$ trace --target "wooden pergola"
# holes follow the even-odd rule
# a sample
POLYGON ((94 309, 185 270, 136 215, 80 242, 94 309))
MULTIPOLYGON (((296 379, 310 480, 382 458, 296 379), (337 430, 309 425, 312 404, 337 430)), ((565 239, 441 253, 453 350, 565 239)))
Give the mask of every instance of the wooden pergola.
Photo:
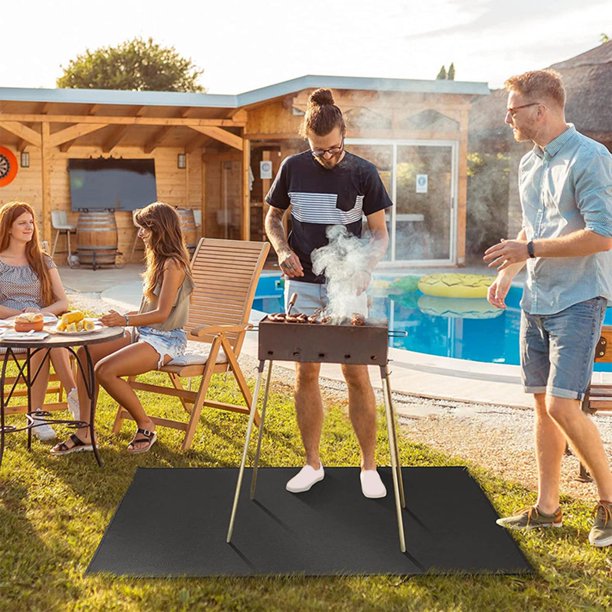
MULTIPOLYGON (((104 155, 110 155, 122 148, 128 147, 138 149, 148 156, 161 147, 179 148, 189 154, 215 143, 221 143, 242 153, 243 167, 247 169, 244 180, 248 182, 249 151, 242 134, 246 124, 246 113, 239 109, 212 108, 182 105, 92 104, 78 104, 66 102, 31 102, 0 100, 0 142, 20 153, 33 147, 40 154, 40 171, 42 230, 43 238, 49 239, 51 234, 50 224, 52 155, 53 150, 66 154, 79 148, 98 150, 104 155)), ((248 235, 248 218, 244 218, 242 233, 248 235)), ((244 189, 245 197, 248 197, 248 189, 244 189)), ((142 92, 124 92, 131 94, 142 92)))

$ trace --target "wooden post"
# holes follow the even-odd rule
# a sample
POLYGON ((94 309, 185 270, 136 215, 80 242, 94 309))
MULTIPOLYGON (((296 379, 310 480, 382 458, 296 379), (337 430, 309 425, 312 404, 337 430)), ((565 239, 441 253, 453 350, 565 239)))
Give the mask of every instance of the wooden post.
POLYGON ((204 155, 203 153, 199 156, 201 168, 201 202, 200 206, 201 210, 201 227, 200 229, 202 238, 206 236, 206 173, 207 165, 204 159, 204 155))
POLYGON ((50 123, 44 120, 42 123, 41 148, 41 179, 42 201, 42 240, 46 240, 50 243, 52 237, 51 234, 50 216, 51 206, 51 159, 49 143, 50 133, 50 123))
POLYGON ((241 235, 243 240, 250 240, 250 191, 249 187, 250 181, 249 173, 250 167, 250 140, 244 137, 243 142, 242 158, 243 182, 242 196, 243 194, 243 209, 241 235))
POLYGON ((189 181, 190 162, 189 160, 190 156, 184 150, 182 151, 185 155, 185 163, 184 176, 185 180, 184 195, 184 202, 183 206, 186 208, 191 208, 190 198, 189 181))

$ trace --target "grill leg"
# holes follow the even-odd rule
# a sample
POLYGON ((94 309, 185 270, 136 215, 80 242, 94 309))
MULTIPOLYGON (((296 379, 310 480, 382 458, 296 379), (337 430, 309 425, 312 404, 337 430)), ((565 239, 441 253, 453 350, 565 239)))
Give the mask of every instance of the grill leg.
POLYGON ((258 374, 252 400, 244 447, 243 451, 241 464, 237 481, 226 541, 230 544, 232 535, 240 491, 246 462, 251 433, 253 427, 259 393, 264 366, 264 361, 261 360, 258 367, 258 374))
POLYGON ((381 375, 385 408, 392 469, 394 493, 398 526, 400 546, 401 552, 406 552, 405 536, 402 512, 402 508, 405 508, 405 500, 396 431, 395 422, 395 417, 388 374, 387 366, 381 366, 381 375))
POLYGON ((258 437, 256 451, 254 459, 250 492, 250 498, 254 500, 258 470, 259 459, 264 428, 264 423, 269 392, 269 387, 271 379, 272 367, 273 362, 270 360, 267 376, 259 426, 258 437))

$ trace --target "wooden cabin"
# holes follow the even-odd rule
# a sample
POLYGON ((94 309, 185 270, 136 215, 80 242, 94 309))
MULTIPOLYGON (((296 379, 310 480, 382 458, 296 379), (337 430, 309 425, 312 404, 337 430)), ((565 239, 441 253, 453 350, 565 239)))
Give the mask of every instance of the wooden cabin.
MULTIPOLYGON (((307 76, 237 95, 125 91, 0 88, 0 204, 17 199, 31 203, 38 212, 43 239, 52 241, 51 211, 65 211, 70 221, 76 223, 84 207, 76 169, 87 160, 114 160, 119 167, 123 160, 153 160, 155 198, 200 213, 199 234, 213 237, 264 240, 265 195, 284 157, 308 148, 298 131, 310 92, 317 87, 331 87, 347 122, 347 149, 375 163, 395 205, 388 216, 391 243, 388 264, 462 265, 465 255, 468 114, 475 96, 489 95, 487 84, 436 80, 432 81, 321 76, 307 76)), ((136 231, 131 210, 136 205, 105 191, 115 183, 109 180, 97 192, 94 209, 113 209, 118 231, 118 248, 125 258, 133 246, 136 231)), ((65 257, 66 246, 62 235, 56 256, 58 263, 65 257)))

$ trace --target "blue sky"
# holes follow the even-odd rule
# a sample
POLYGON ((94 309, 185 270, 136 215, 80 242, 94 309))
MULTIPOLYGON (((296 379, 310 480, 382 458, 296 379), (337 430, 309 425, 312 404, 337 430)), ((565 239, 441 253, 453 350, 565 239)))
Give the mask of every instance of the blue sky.
POLYGON ((171 46, 205 70, 200 82, 212 93, 237 93, 307 74, 322 74, 426 79, 435 77, 442 64, 456 63, 456 80, 488 82, 491 87, 499 87, 508 75, 566 60, 599 44, 601 32, 612 36, 612 2, 608 0, 411 0, 311 0, 299 2, 295 0, 225 0, 221 2, 182 0, 106 0, 102 4, 80 0, 33 1, 5 3, 0 13, 4 54, 0 66, 0 87, 54 87, 62 65, 86 50, 116 44, 136 36, 151 37, 160 44, 171 46))

